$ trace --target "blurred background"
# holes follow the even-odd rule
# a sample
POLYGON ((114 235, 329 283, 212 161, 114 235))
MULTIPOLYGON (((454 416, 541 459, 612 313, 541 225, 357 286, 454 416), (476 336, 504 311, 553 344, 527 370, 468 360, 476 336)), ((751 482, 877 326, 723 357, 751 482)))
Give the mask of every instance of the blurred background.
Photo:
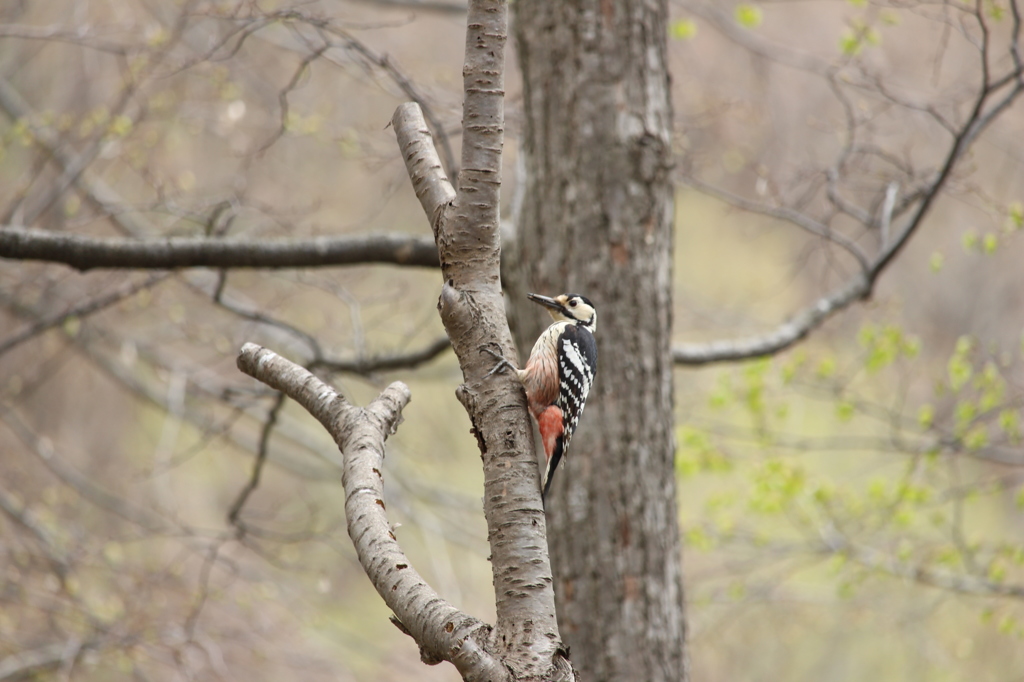
MULTIPOLYGON (((420 572, 454 605, 488 621, 493 608, 478 451, 454 389, 462 378, 436 313, 436 270, 378 265, 277 270, 77 271, 59 265, 3 260, 0 274, 0 679, 48 679, 457 680, 452 666, 425 667, 364 576, 346 536, 337 449, 312 419, 237 372, 236 351, 250 340, 316 368, 356 404, 365 404, 392 380, 407 381, 414 397, 385 460, 385 491, 398 538, 420 572), (404 370, 372 371, 374 360, 408 356, 404 370)), ((692 673, 695 680, 1024 680, 1024 452, 1021 447, 1024 335, 1024 108, 1001 110, 961 160, 922 226, 883 275, 872 298, 838 315, 806 341, 772 358, 676 370, 677 462, 692 673)), ((102 237, 228 236, 253 239, 377 233, 430 234, 388 125, 396 105, 415 98, 425 107, 440 147, 458 154, 465 13, 458 3, 120 0, 5 0, 0 6, 0 208, 3 224, 102 237)), ((976 32, 960 3, 814 0, 747 4, 672 2, 669 32, 677 147, 675 340, 696 343, 761 334, 850 278, 857 264, 791 223, 742 206, 786 206, 820 218, 863 246, 888 242, 829 206, 859 206, 898 176, 896 206, 935 176, 970 111, 981 84, 976 32)), ((1012 68, 1013 5, 987 0, 978 5, 991 30, 991 72, 1012 68)), ((514 198, 521 88, 511 54, 508 82, 504 201, 514 198)))

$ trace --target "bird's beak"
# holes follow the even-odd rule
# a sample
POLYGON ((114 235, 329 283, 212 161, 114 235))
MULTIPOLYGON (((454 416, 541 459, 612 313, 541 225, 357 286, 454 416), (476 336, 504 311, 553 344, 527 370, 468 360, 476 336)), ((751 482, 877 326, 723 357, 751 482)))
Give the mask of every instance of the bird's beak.
POLYGON ((564 306, 559 302, 552 298, 528 292, 527 297, 532 301, 557 311, 564 312, 564 306))

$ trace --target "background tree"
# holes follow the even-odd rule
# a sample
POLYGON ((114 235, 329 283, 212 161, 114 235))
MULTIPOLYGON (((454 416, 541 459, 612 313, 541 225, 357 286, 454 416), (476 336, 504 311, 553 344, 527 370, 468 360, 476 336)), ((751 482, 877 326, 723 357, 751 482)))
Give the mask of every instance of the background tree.
MULTIPOLYGON (((1 253, 8 258, 133 269, 202 266, 152 275, 9 261, 1 267, 4 447, 4 541, 1 678, 54 670, 75 677, 135 676, 370 678, 455 675, 449 667, 425 668, 364 582, 341 519, 340 463, 327 436, 290 402, 255 389, 234 369, 234 352, 246 340, 272 347, 332 381, 351 404, 369 405, 398 368, 416 396, 384 462, 388 514, 410 559, 455 607, 493 622, 492 588, 478 494, 482 483, 450 389, 462 379, 450 358, 408 373, 448 348, 435 314, 437 256, 384 122, 402 100, 418 100, 435 135, 442 166, 454 177, 462 96, 450 82, 463 60, 464 7, 443 3, 304 4, 264 11, 248 3, 11 4, 3 6, 0 106, 8 115, 4 142, 1 253), (421 266, 332 268, 357 261, 421 266)), ((811 342, 776 359, 726 369, 679 370, 675 433, 694 675, 905 679, 908 670, 953 678, 1006 677, 1020 670, 1020 343, 1019 303, 1020 69, 1018 4, 823 3, 673 4, 669 11, 667 53, 677 131, 671 139, 677 238, 672 299, 676 365, 779 354, 814 330, 811 342)), ((565 38, 565 74, 596 96, 614 96, 617 53, 603 52, 629 24, 656 47, 663 37, 631 5, 595 7, 579 16, 545 17, 545 29, 565 38)), ((574 142, 590 134, 625 162, 604 176, 630 177, 637 165, 607 128, 544 131, 544 97, 524 55, 523 95, 509 85, 511 158, 522 121, 524 190, 575 201, 558 187, 531 186, 530 173, 551 144, 606 158, 574 142)), ((603 194, 558 218, 583 226, 665 189, 656 164, 638 164, 646 183, 622 205, 603 194)), ((608 363, 609 326, 601 324, 602 374, 579 436, 602 426, 625 364, 608 363)), ((504 262, 511 293, 543 282, 508 251, 504 262)), ((561 480, 587 481, 583 440, 561 480)), ((648 510, 671 508, 667 476, 656 499, 624 502, 648 510)), ((523 231, 530 211, 560 211, 546 203, 511 201, 523 231)), ((641 79, 638 75, 594 120, 604 124, 641 79)), ((612 298, 601 311, 627 321, 626 301, 612 298)), ((541 315, 515 316, 522 343, 541 315)), ((659 125, 645 161, 663 159, 659 125)), ((588 262, 561 279, 595 277, 588 262)), ((671 605, 672 595, 656 591, 638 598, 671 605)), ((597 541, 592 563, 616 557, 597 541)), ((617 249, 583 242, 611 261, 617 249)))
POLYGON ((671 331, 672 309, 672 116, 667 65, 667 3, 539 2, 516 3, 516 36, 523 83, 522 194, 515 219, 514 254, 505 270, 510 304, 519 323, 518 345, 526 353, 543 324, 525 292, 580 292, 599 303, 599 374, 586 409, 585 426, 574 439, 565 472, 555 480, 549 504, 550 540, 561 629, 585 680, 685 680, 684 621, 674 467, 671 331))

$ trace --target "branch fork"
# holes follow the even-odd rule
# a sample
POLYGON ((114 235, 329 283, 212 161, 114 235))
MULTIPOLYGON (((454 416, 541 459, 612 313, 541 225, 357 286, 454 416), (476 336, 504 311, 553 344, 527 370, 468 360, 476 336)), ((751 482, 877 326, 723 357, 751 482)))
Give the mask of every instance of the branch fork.
POLYGON ((490 626, 460 611, 440 597, 417 572, 398 544, 387 516, 383 495, 382 465, 386 438, 395 432, 402 419, 402 411, 411 399, 409 388, 401 382, 394 382, 365 408, 353 406, 332 388, 307 370, 265 348, 250 343, 243 345, 236 363, 241 371, 292 398, 316 418, 335 440, 343 456, 343 482, 348 530, 360 562, 377 591, 394 613, 403 630, 412 636, 420 647, 423 662, 452 661, 466 679, 503 680, 498 662, 487 652, 490 626), (486 677, 477 677, 478 671, 486 671, 486 677))

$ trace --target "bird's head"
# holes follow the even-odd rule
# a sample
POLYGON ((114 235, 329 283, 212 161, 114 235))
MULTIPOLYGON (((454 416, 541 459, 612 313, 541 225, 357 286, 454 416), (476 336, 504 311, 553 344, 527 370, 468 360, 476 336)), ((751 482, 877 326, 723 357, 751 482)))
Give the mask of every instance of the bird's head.
POLYGON ((579 294, 565 294, 552 298, 536 294, 531 293, 527 294, 529 299, 548 308, 549 313, 555 321, 567 321, 587 328, 592 332, 596 332, 597 318, 596 309, 589 299, 579 294))

